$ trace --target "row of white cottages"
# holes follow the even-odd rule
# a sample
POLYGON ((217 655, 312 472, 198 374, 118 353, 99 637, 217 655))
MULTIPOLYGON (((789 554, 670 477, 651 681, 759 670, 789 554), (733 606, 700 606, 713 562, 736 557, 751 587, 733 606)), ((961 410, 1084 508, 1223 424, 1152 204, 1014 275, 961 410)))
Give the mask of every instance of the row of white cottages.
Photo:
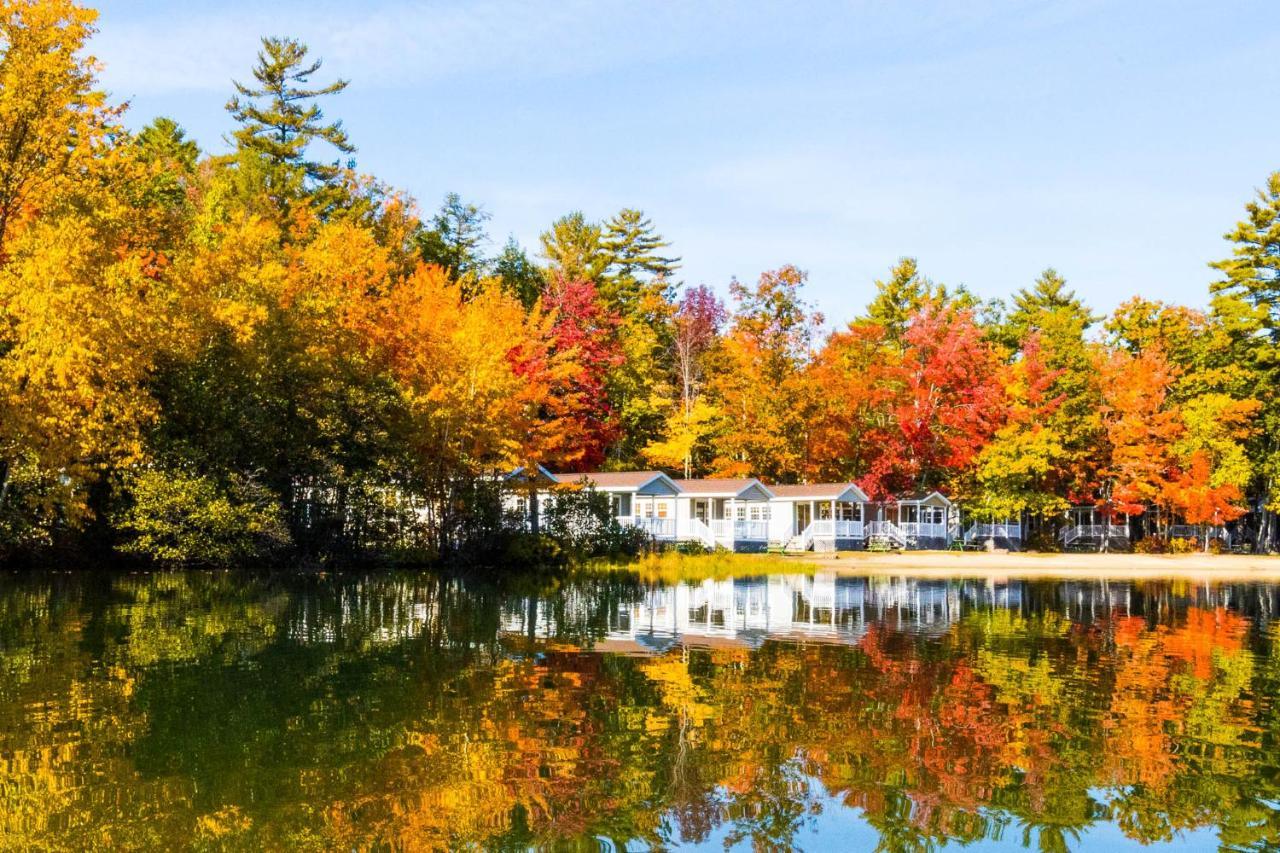
MULTIPOLYGON (((541 467, 534 473, 519 469, 507 477, 520 480, 527 488, 512 491, 511 503, 532 520, 539 512, 526 495, 535 494, 539 505, 554 499, 554 487, 585 487, 610 496, 618 523, 639 527, 660 541, 677 542, 691 541, 736 551, 760 551, 772 546, 789 550, 838 550, 861 548, 874 538, 898 548, 945 548, 958 539, 986 538, 992 525, 974 525, 962 532, 958 509, 939 491, 902 497, 892 501, 872 502, 854 482, 795 485, 767 485, 755 478, 675 479, 659 471, 553 473, 541 467)), ((1021 541, 1021 531, 1017 525, 1001 525, 1004 537, 1021 541)))

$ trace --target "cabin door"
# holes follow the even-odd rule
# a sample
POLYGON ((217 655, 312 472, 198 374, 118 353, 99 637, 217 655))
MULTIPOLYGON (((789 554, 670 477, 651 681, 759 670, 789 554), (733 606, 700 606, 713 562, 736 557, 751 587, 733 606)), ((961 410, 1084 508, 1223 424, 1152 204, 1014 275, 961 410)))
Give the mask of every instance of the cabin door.
POLYGON ((704 523, 708 523, 709 510, 707 500, 695 500, 693 503, 693 517, 704 523))
POLYGON ((810 525, 812 518, 811 505, 808 503, 800 503, 798 502, 794 504, 795 520, 795 533, 800 535, 810 525))

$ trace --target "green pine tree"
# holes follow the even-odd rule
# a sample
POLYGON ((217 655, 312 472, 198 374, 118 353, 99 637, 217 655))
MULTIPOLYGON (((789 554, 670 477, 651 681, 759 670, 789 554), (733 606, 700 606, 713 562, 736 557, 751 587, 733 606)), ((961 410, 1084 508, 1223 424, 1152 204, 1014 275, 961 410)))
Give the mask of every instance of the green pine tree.
POLYGON ((448 193, 438 212, 433 216, 430 227, 424 229, 419 236, 419 246, 422 259, 426 262, 438 264, 448 270, 450 274, 464 283, 477 281, 484 273, 487 263, 482 250, 489 239, 484 226, 491 215, 475 204, 463 202, 457 193, 448 193))
POLYGON ((868 319, 884 328, 887 340, 900 344, 912 317, 926 304, 942 298, 946 290, 920 273, 916 259, 904 256, 890 270, 889 278, 875 281, 877 293, 867 309, 868 319))
POLYGON ((1223 277, 1211 285, 1213 317, 1222 324, 1230 338, 1233 365, 1246 371, 1247 393, 1262 403, 1261 431, 1249 456, 1257 462, 1258 490, 1269 509, 1263 520, 1260 541, 1273 544, 1280 535, 1276 513, 1280 511, 1280 172, 1274 172, 1246 208, 1246 217, 1223 237, 1234 244, 1231 257, 1211 264, 1223 277))
POLYGON ((225 106, 240 126, 233 134, 239 152, 258 156, 265 164, 263 179, 268 193, 286 207, 290 197, 305 191, 307 182, 326 184, 333 183, 342 171, 338 162, 324 163, 308 158, 308 148, 315 140, 326 142, 343 155, 356 151, 340 121, 326 122, 316 99, 342 92, 348 84, 344 79, 317 88, 308 86, 310 79, 321 67, 321 60, 307 61, 308 48, 295 39, 264 37, 253 73, 258 84, 255 88, 234 82, 237 92, 225 106))
POLYGON ((502 251, 493 261, 492 272, 506 292, 516 297, 527 308, 531 307, 539 297, 545 284, 545 280, 541 271, 530 259, 525 251, 513 237, 509 237, 502 251))
POLYGON ((673 275, 679 268, 679 257, 666 257, 661 251, 671 246, 654 228, 651 221, 639 210, 627 208, 622 210, 605 224, 601 246, 610 259, 608 273, 601 285, 602 295, 624 315, 633 311, 643 304, 646 295, 653 294, 670 301, 673 291, 673 275))
POLYGON ((170 163, 178 165, 184 172, 193 172, 200 153, 197 143, 186 138, 185 132, 177 122, 168 117, 160 116, 155 119, 138 133, 135 140, 140 156, 147 163, 170 163))
POLYGON ((1066 284, 1066 280, 1054 269, 1048 268, 1037 278, 1032 287, 1020 289, 1013 297, 1013 308, 1006 322, 1005 335, 1014 349, 1020 349, 1030 334, 1036 335, 1042 349, 1045 366, 1057 374, 1048 391, 1049 397, 1060 398, 1061 402, 1046 425, 1062 438, 1062 451, 1042 481, 1051 495, 1076 495, 1078 500, 1089 494, 1092 480, 1090 467, 1098 439, 1096 415, 1101 404, 1101 395, 1087 333, 1099 320, 1066 284))
POLYGON ((599 224, 587 221, 582 212, 575 211, 555 221, 550 229, 541 235, 542 255, 548 264, 548 273, 561 276, 567 280, 589 281, 599 285, 612 260, 602 244, 602 230, 599 224))

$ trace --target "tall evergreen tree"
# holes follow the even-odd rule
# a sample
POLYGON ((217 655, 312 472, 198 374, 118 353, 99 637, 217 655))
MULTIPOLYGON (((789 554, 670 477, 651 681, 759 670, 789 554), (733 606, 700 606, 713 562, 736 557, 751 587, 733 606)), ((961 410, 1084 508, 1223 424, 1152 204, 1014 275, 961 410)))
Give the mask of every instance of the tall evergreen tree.
POLYGON ((541 294, 545 286, 545 280, 541 271, 528 256, 524 249, 513 237, 509 237, 500 254, 492 262, 492 273, 499 281, 503 290, 516 298, 527 308, 532 307, 541 294))
POLYGON ((1251 449, 1257 472, 1257 490, 1267 507, 1258 539, 1266 546, 1280 538, 1276 514, 1280 511, 1280 172, 1274 172, 1246 208, 1246 217, 1223 237, 1234 244, 1231 257, 1211 264, 1223 277, 1211 285, 1213 317, 1221 323, 1231 339, 1232 363, 1246 369, 1247 394, 1262 403, 1261 432, 1251 449))
POLYGON ((601 294, 624 314, 635 311, 655 289, 661 291, 653 295, 669 299, 671 295, 672 278, 679 266, 680 258, 664 256, 661 251, 671 246, 657 231, 641 210, 625 208, 605 224, 600 246, 610 258, 609 274, 601 284, 601 294))
POLYGON ((1102 402, 1096 363, 1085 334, 1099 320, 1066 284, 1066 280, 1055 269, 1047 268, 1029 288, 1022 288, 1013 296, 1013 308, 1006 323, 1006 335, 1014 346, 1025 349, 1029 338, 1035 337, 1046 369, 1055 376, 1046 392, 1047 399, 1060 401, 1044 424, 1062 439, 1060 452, 1054 454, 1050 469, 1040 481, 1050 493, 1077 503, 1094 500, 1097 483, 1094 463, 1101 438, 1098 410, 1102 402))
POLYGON ((267 164, 268 191, 280 201, 302 188, 305 181, 331 183, 341 171, 338 162, 324 163, 308 158, 308 147, 316 140, 326 142, 343 155, 356 151, 340 121, 327 122, 316 99, 342 92, 349 82, 339 79, 327 85, 312 87, 307 84, 321 66, 322 60, 307 61, 308 48, 296 39, 265 37, 252 73, 258 84, 255 88, 234 81, 237 94, 228 101, 226 108, 241 126, 233 134, 239 151, 258 154, 267 164))
POLYGON ((556 220, 550 229, 541 235, 542 255, 547 262, 550 272, 567 281, 581 281, 600 282, 612 259, 602 245, 602 230, 599 224, 588 221, 581 211, 575 211, 556 220))
POLYGON ((460 280, 474 280, 483 274, 486 263, 482 249, 489 240, 484 225, 492 216, 477 205, 463 202, 457 193, 449 193, 432 219, 430 227, 424 229, 418 240, 423 261, 437 264, 448 270, 451 276, 460 280))
POLYGON ((890 270, 889 278, 875 281, 877 293, 867 309, 868 319, 884 328, 886 341, 896 344, 900 344, 913 316, 927 303, 936 299, 945 292, 942 287, 920 273, 916 259, 904 256, 890 270))
POLYGON ((1098 320, 1066 284, 1066 279, 1051 267, 1045 269, 1036 280, 1031 289, 1022 288, 1013 297, 1013 309, 1010 313, 1007 322, 1014 339, 1021 342, 1030 330, 1042 329, 1047 317, 1058 316, 1069 320, 1073 327, 1078 326, 1081 335, 1098 320))
POLYGON ((200 152, 199 147, 195 141, 187 139, 184 129, 171 118, 160 116, 155 119, 137 134, 136 143, 145 162, 170 162, 178 165, 186 172, 194 171, 200 152))

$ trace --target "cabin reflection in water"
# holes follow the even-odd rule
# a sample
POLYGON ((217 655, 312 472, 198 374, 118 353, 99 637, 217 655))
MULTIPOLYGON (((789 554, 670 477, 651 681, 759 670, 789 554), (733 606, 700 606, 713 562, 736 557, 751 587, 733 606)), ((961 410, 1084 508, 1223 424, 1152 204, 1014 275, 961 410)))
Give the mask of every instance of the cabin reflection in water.
MULTIPOLYGON (((782 575, 689 582, 647 589, 636 600, 620 602, 607 612, 602 636, 590 647, 597 651, 628 654, 657 654, 676 644, 707 647, 730 646, 755 649, 768 639, 856 644, 872 624, 923 635, 939 635, 973 609, 1024 609, 1027 585, 1023 582, 934 581, 900 578, 853 578, 821 573, 814 575, 782 575)), ((579 592, 568 591, 568 601, 529 599, 507 605, 501 628, 507 634, 548 640, 580 634, 583 614, 599 605, 596 601, 577 600, 579 592)), ((1064 584, 1054 604, 1068 618, 1089 619, 1101 613, 1129 611, 1132 593, 1129 584, 1064 584)), ((1216 598, 1222 594, 1204 591, 1216 598)))

